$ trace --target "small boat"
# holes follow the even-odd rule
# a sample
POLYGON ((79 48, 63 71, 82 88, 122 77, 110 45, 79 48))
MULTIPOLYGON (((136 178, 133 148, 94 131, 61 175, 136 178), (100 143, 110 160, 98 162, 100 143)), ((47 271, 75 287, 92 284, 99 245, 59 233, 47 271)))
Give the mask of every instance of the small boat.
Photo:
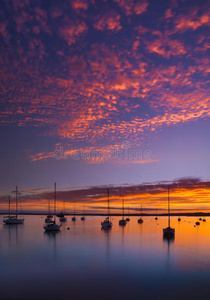
POLYGON ((52 223, 53 221, 53 215, 51 214, 50 203, 50 198, 48 201, 48 214, 46 220, 45 218, 45 223, 52 223))
MULTIPOLYGON (((180 216, 179 217, 178 220, 179 223, 181 220, 180 216)), ((179 209, 179 214, 180 215, 180 210, 179 209)))
POLYGON ((64 217, 64 213, 62 211, 56 215, 57 217, 62 218, 64 217))
POLYGON ((57 214, 57 217, 59 217, 59 221, 64 223, 65 221, 66 223, 67 219, 65 216, 65 201, 63 201, 63 212, 61 209, 61 212, 57 214))
POLYGON ((54 185, 54 220, 49 223, 45 225, 44 226, 44 230, 47 232, 51 232, 60 231, 60 229, 61 225, 56 224, 56 182, 54 185))
POLYGON ((206 219, 204 217, 203 222, 206 222, 206 219))
POLYGON ((170 226, 164 229, 163 230, 163 234, 166 238, 167 236, 170 237, 174 236, 175 232, 175 229, 170 227, 170 226))
POLYGON ((167 238, 169 238, 173 237, 175 233, 175 229, 170 227, 170 206, 169 191, 169 186, 168 189, 168 227, 163 229, 163 236, 167 238))
POLYGON ((101 227, 104 229, 113 227, 112 226, 111 218, 110 214, 109 201, 109 188, 107 192, 108 192, 108 208, 107 206, 108 213, 108 217, 102 222, 101 223, 101 227))
MULTIPOLYGON (((141 224, 143 223, 143 220, 141 216, 139 219, 138 218, 138 223, 141 224)), ((142 216, 142 204, 141 206, 141 214, 142 216)))
POLYGON ((44 227, 45 231, 48 232, 56 231, 60 231, 60 229, 61 225, 56 224, 55 221, 52 221, 52 222, 48 224, 45 226, 44 227))
POLYGON ((12 216, 10 214, 10 196, 9 199, 9 215, 6 217, 5 218, 3 221, 4 223, 8 225, 17 224, 23 224, 24 222, 24 218, 18 218, 18 188, 16 185, 16 215, 12 216))
MULTIPOLYGON (((129 222, 130 220, 130 218, 128 217, 126 218, 126 222, 129 222)), ((129 216, 129 206, 128 208, 128 214, 129 216)))
POLYGON ((156 215, 155 220, 158 220, 157 213, 157 208, 156 210, 156 215))
POLYGON ((82 221, 86 220, 85 219, 85 205, 83 208, 83 216, 81 218, 82 221))
POLYGON ((74 216, 72 217, 72 221, 76 221, 75 212, 75 204, 74 207, 74 216))
MULTIPOLYGON (((198 216, 197 218, 197 222, 196 220, 195 225, 199 226, 200 224, 199 220, 201 220, 203 219, 201 218, 198 219, 198 216)), ((198 208, 197 210, 197 215, 198 213, 198 208)))
POLYGON ((124 199, 122 199, 122 205, 123 213, 123 217, 120 221, 119 219, 119 225, 121 226, 125 226, 126 224, 126 220, 124 218, 124 199))

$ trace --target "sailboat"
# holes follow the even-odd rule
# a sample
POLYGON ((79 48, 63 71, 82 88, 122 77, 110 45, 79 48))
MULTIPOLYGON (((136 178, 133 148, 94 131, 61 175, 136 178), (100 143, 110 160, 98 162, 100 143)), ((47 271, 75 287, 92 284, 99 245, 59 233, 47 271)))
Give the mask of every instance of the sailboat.
POLYGON ((170 227, 170 206, 169 191, 169 186, 168 188, 168 227, 163 229, 163 233, 164 237, 173 237, 175 233, 175 229, 170 227))
MULTIPOLYGON (((196 225, 200 225, 200 222, 198 221, 194 224, 196 225)), ((197 215, 198 213, 198 208, 197 210, 197 215)), ((200 220, 200 219, 199 218, 199 220, 200 220)))
MULTIPOLYGON (((138 223, 142 224, 143 222, 143 220, 141 216, 139 219, 138 218, 138 223)), ((141 205, 141 214, 142 216, 142 203, 141 205)))
POLYGON ((64 214, 65 214, 65 203, 63 200, 63 213, 61 210, 61 213, 59 215, 60 219, 59 217, 60 222, 66 222, 67 220, 67 219, 64 214))
POLYGON ((85 205, 83 208, 83 216, 81 218, 82 221, 86 220, 85 219, 85 205))
POLYGON ((56 182, 54 185, 54 221, 51 222, 44 226, 45 231, 47 232, 51 232, 60 231, 60 229, 61 225, 56 224, 56 182))
POLYGON ((182 221, 181 220, 180 215, 180 209, 179 211, 179 215, 178 222, 182 221))
POLYGON ((158 220, 157 213, 157 208, 156 210, 156 215, 155 220, 158 220))
MULTIPOLYGON (((126 218, 126 222, 129 222, 130 220, 130 218, 128 217, 126 218)), ((128 208, 128 214, 129 216, 129 206, 128 208)))
POLYGON ((75 212, 75 204, 74 207, 74 217, 72 217, 72 221, 76 221, 75 212))
POLYGON ((45 223, 52 223, 53 221, 53 215, 51 214, 50 205, 50 198, 48 201, 48 214, 46 220, 45 218, 45 223))
POLYGON ((101 223, 102 228, 111 228, 112 226, 111 218, 110 214, 109 201, 109 188, 108 190, 108 208, 107 206, 108 213, 108 217, 102 222, 101 223))
POLYGON ((121 226, 125 226, 126 224, 126 220, 124 218, 124 199, 122 199, 122 203, 123 213, 123 217, 120 221, 119 219, 119 225, 121 226))
POLYGON ((9 199, 9 216, 4 219, 3 222, 6 224, 22 224, 24 223, 24 219, 22 219, 18 218, 18 188, 16 185, 16 214, 13 216, 10 215, 10 196, 9 199))

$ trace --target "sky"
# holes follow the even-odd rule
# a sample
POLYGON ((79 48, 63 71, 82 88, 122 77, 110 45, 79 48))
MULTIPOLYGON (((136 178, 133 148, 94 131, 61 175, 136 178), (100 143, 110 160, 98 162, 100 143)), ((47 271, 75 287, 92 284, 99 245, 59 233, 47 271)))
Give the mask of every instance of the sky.
POLYGON ((197 206, 208 210, 210 174, 209 101, 209 74, 210 70, 209 57, 209 36, 210 16, 209 1, 198 0, 135 0, 68 0, 64 1, 2 0, 0 4, 0 193, 2 205, 6 204, 8 195, 12 194, 17 184, 28 210, 38 210, 46 204, 56 181, 60 196, 60 202, 65 201, 67 206, 76 202, 82 205, 92 199, 95 206, 100 207, 104 205, 107 185, 113 188, 113 205, 119 207, 122 197, 127 197, 128 205, 136 207, 142 202, 148 207, 162 207, 167 197, 166 188, 169 184, 175 193, 171 200, 175 208, 184 208, 193 209, 197 206), (156 197, 154 201, 154 188, 156 197))

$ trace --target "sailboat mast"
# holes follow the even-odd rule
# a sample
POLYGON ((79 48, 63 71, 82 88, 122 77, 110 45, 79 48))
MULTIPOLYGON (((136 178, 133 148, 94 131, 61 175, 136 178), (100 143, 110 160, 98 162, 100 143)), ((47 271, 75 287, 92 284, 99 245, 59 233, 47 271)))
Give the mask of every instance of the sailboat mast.
POLYGON ((48 201, 48 213, 50 216, 50 198, 48 201))
POLYGON ((169 186, 168 188, 168 227, 170 227, 170 207, 169 194, 169 186))
POLYGON ((54 183, 54 220, 55 222, 56 212, 56 183, 54 183))
POLYGON ((108 190, 108 218, 110 218, 109 213, 110 212, 109 207, 109 187, 108 190))
POLYGON ((123 219, 124 217, 124 198, 122 199, 123 209, 123 219))
POLYGON ((16 185, 16 219, 17 217, 18 211, 17 206, 18 208, 18 188, 16 185))
POLYGON ((10 217, 10 195, 9 197, 9 219, 10 217))
POLYGON ((63 199, 63 212, 65 215, 65 201, 63 199))

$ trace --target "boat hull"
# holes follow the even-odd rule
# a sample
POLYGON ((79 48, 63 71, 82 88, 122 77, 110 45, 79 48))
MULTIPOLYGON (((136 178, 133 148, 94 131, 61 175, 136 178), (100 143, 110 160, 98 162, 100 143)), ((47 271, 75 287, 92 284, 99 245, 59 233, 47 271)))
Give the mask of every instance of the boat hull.
POLYGON ((112 222, 108 221, 110 222, 101 222, 102 229, 103 228, 111 228, 112 226, 112 222))
POLYGON ((4 223, 9 225, 16 224, 23 224, 24 223, 24 219, 6 219, 8 220, 3 220, 4 223))
POLYGON ((54 221, 50 218, 46 218, 45 221, 45 223, 49 224, 47 223, 52 223, 54 221))
POLYGON ((120 226, 125 226, 126 225, 126 221, 124 220, 120 220, 119 223, 120 226))
POLYGON ((175 235, 175 229, 170 227, 166 227, 168 228, 164 228, 163 231, 163 235, 166 236, 171 237, 175 235))
POLYGON ((47 232, 51 231, 49 232, 56 231, 60 231, 60 229, 61 225, 54 224, 50 224, 46 226, 44 226, 45 231, 47 232))

